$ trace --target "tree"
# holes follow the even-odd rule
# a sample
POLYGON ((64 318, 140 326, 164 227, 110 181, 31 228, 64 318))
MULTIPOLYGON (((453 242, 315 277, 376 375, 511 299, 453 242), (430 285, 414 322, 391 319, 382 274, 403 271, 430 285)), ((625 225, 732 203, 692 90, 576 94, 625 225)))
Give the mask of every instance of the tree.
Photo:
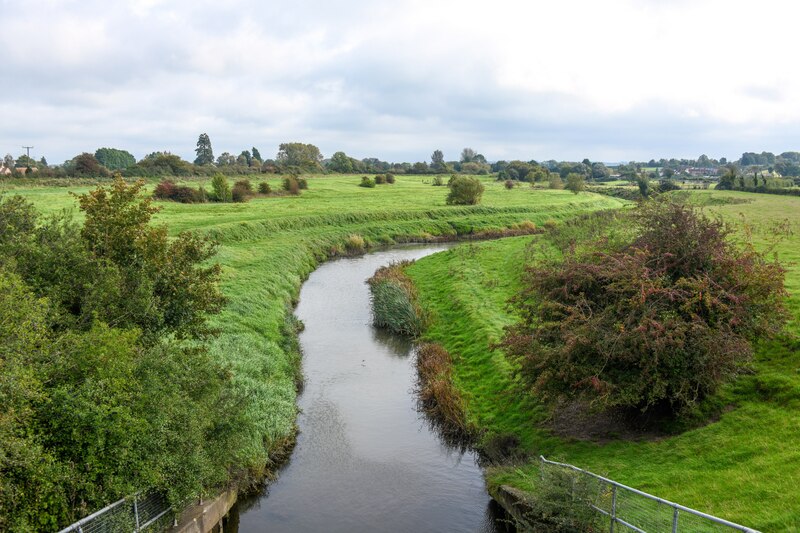
POLYGON ((3 164, 6 168, 11 169, 13 169, 15 165, 15 161, 13 156, 10 154, 6 154, 3 160, 3 164))
POLYGON ((98 148, 94 155, 98 162, 110 170, 123 170, 136 164, 136 161, 133 155, 126 151, 112 148, 98 148))
POLYGON ((330 171, 342 173, 349 173, 353 172, 353 164, 351 158, 347 156, 344 152, 341 151, 334 153, 327 165, 327 166, 330 171))
POLYGON ((45 157, 43 156, 42 156, 39 161, 39 165, 43 168, 47 168, 48 167, 48 163, 45 157))
POLYGON ((650 190, 650 181, 648 177, 643 174, 639 174, 636 179, 640 194, 642 198, 649 198, 650 190))
POLYGON ((724 173, 720 177, 719 181, 716 188, 719 190, 733 190, 736 186, 735 182, 738 175, 737 168, 733 165, 728 165, 724 173))
POLYGON ((315 172, 321 170, 321 162, 323 157, 318 148, 312 144, 308 144, 295 142, 284 143, 279 146, 279 151, 276 158, 279 164, 287 170, 296 169, 302 172, 315 172))
POLYGON ((446 199, 447 205, 474 205, 479 204, 484 190, 484 186, 477 178, 462 176, 457 176, 451 180, 450 187, 450 191, 446 199))
POLYGON ((256 160, 260 163, 264 162, 263 161, 259 151, 256 147, 252 147, 252 159, 256 160))
POLYGON ((217 166, 228 166, 236 164, 236 158, 228 152, 223 152, 217 159, 217 166))
POLYGON ((465 163, 474 162, 478 154, 471 148, 464 148, 462 151, 460 161, 461 163, 465 163))
POLYGON ((199 135, 195 151, 197 156, 193 164, 200 165, 209 165, 214 163, 214 158, 211 143, 208 134, 204 133, 199 135))
POLYGON ((574 173, 569 173, 566 177, 566 181, 565 188, 576 194, 585 190, 586 188, 586 184, 584 176, 580 174, 574 173))
POLYGON ((232 202, 232 192, 226 177, 221 174, 217 174, 212 177, 211 185, 212 189, 211 197, 218 202, 232 202))
POLYGON ((432 171, 437 172, 444 172, 446 169, 446 165, 444 160, 443 151, 436 149, 432 154, 431 159, 431 163, 430 167, 432 171))
POLYGON ((99 162, 93 154, 87 153, 82 153, 74 158, 72 161, 72 168, 75 174, 83 176, 102 176, 107 174, 106 170, 99 162))
POLYGON ((34 159, 25 154, 22 154, 17 158, 16 163, 16 168, 30 168, 35 167, 36 163, 34 159))
POLYGON ((779 333, 788 316, 784 303, 784 269, 747 243, 739 245, 727 224, 707 217, 691 206, 660 201, 643 203, 637 210, 614 221, 610 216, 587 218, 579 232, 573 226, 565 235, 551 234, 551 242, 561 248, 563 256, 526 267, 522 288, 513 301, 522 320, 507 331, 502 344, 509 355, 520 363, 521 375, 538 397, 548 401, 583 401, 602 408, 618 407, 644 410, 656 407, 670 413, 681 413, 717 390, 721 384, 735 377, 741 366, 752 356, 752 342, 779 333), (574 235, 595 235, 576 246, 574 235))

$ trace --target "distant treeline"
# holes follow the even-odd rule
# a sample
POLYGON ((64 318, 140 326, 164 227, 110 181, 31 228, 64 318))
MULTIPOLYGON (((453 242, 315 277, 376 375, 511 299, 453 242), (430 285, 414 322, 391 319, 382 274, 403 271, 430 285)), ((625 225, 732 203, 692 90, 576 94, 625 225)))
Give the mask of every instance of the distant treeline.
POLYGON ((738 161, 729 161, 724 157, 714 159, 704 154, 695 159, 652 159, 646 162, 632 161, 614 166, 585 159, 581 162, 521 160, 489 162, 485 156, 468 147, 463 149, 458 159, 448 161, 441 150, 434 150, 429 161, 407 162, 387 162, 374 157, 356 159, 341 151, 336 152, 329 158, 324 157, 316 145, 298 142, 281 143, 274 158, 263 158, 258 148, 254 146, 235 155, 227 151, 215 157, 209 136, 204 133, 198 137, 195 160, 191 162, 167 151, 154 151, 138 161, 131 153, 123 149, 103 147, 92 153, 81 153, 60 165, 49 165, 44 157, 37 160, 23 154, 16 158, 7 153, 0 167, 0 175, 20 176, 34 174, 43 177, 105 177, 118 173, 126 177, 167 177, 227 175, 329 173, 386 174, 449 174, 456 173, 482 175, 501 173, 500 178, 523 181, 537 181, 546 179, 542 172, 556 172, 563 178, 572 173, 580 174, 590 181, 605 181, 619 177, 632 180, 647 169, 659 169, 662 177, 722 174, 726 166, 733 165, 743 171, 755 168, 768 171, 772 175, 783 177, 800 177, 800 152, 784 152, 778 155, 768 152, 744 152, 738 161))

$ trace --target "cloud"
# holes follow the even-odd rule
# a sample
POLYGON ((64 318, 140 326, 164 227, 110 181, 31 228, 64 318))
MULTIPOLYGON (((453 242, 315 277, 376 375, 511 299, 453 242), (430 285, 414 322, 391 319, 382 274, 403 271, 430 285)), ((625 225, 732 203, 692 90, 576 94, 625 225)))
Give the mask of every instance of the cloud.
POLYGON ((198 133, 208 132, 217 153, 257 146, 264 155, 272 155, 280 142, 298 140, 318 144, 326 156, 340 149, 356 157, 374 156, 390 160, 425 160, 436 147, 455 159, 463 146, 471 146, 490 158, 618 160, 670 156, 737 156, 742 150, 792 150, 800 122, 800 101, 789 97, 800 92, 800 76, 792 66, 793 28, 800 6, 778 0, 765 0, 757 4, 716 0, 679 1, 633 0, 539 2, 450 0, 377 2, 335 0, 302 2, 276 1, 136 0, 121 2, 36 0, 24 3, 0 0, 4 26, 0 34, 0 117, 0 151, 18 154, 23 144, 32 144, 53 163, 105 145, 126 148, 140 157, 153 150, 169 150, 191 159, 198 133))

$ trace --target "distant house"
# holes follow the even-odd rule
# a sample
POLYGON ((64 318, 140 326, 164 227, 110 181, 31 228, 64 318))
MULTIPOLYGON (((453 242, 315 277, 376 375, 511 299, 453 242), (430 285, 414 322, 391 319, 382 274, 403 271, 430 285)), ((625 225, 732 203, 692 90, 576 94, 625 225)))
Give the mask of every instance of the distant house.
POLYGON ((4 166, 0 166, 0 175, 8 175, 12 174, 12 170, 4 166))
POLYGON ((717 173, 717 169, 709 167, 690 167, 685 170, 691 176, 698 177, 702 177, 715 176, 717 173))

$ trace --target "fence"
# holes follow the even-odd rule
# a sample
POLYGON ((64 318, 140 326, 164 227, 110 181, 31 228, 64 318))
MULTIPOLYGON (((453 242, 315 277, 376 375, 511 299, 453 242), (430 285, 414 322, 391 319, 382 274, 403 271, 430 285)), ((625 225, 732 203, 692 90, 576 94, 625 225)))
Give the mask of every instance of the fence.
POLYGON ((542 480, 546 483, 567 472, 574 472, 579 475, 570 475, 573 499, 579 491, 581 499, 585 499, 589 506, 600 514, 606 531, 624 533, 632 531, 639 533, 655 533, 684 531, 694 533, 729 533, 733 531, 748 533, 760 533, 755 530, 654 496, 568 464, 550 461, 540 455, 542 480))
MULTIPOLYGON (((144 531, 154 526, 165 526, 172 522, 174 514, 171 507, 163 494, 155 493, 140 494, 117 501, 69 526, 58 533, 108 533, 131 532, 136 533, 144 531)), ((153 527, 153 531, 160 530, 153 527)))

